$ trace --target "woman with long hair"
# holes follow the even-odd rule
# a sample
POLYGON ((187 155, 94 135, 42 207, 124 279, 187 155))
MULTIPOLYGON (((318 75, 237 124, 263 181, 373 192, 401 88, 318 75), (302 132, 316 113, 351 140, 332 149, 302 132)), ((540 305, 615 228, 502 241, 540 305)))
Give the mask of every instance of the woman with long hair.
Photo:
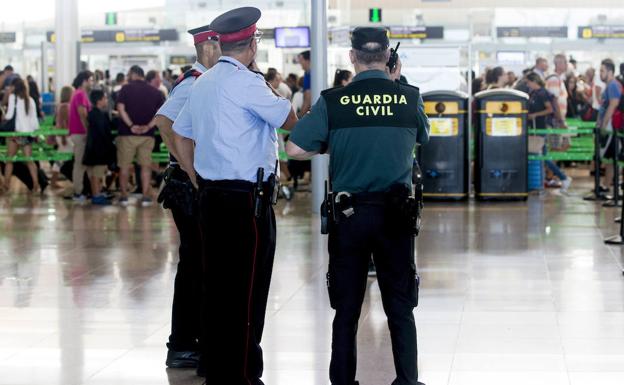
MULTIPOLYGON (((528 107, 528 123, 532 128, 541 129, 553 128, 553 116, 555 113, 555 108, 554 101, 545 87, 545 82, 537 73, 531 72, 526 75, 526 83, 530 90, 530 97, 528 107)), ((545 165, 561 182, 561 192, 566 193, 572 182, 572 178, 568 176, 551 160, 545 160, 545 165)), ((547 145, 543 146, 543 155, 547 155, 547 145)))
MULTIPOLYGON (((65 86, 61 88, 60 98, 60 102, 56 109, 55 118, 55 128, 60 129, 69 129, 69 111, 70 103, 74 90, 72 86, 65 86)), ((71 143, 68 139, 68 137, 64 135, 65 136, 58 136, 52 137, 55 146, 59 152, 74 152, 71 143)), ((53 188, 57 188, 61 187, 58 182, 60 172, 63 162, 55 161, 52 167, 52 179, 51 183, 53 188)))
POLYGON ((333 87, 343 87, 347 85, 351 82, 353 77, 353 73, 351 71, 347 70, 338 69, 337 71, 336 69, 333 85, 333 87))
POLYGON ((486 89, 496 89, 505 88, 508 82, 508 75, 502 67, 496 67, 486 72, 486 89))
MULTIPOLYGON (((29 90, 25 81, 17 77, 9 88, 8 109, 4 120, 10 120, 15 118, 15 132, 23 132, 28 133, 36 131, 39 127, 35 102, 29 95, 29 90)), ((16 155, 21 147, 25 157, 32 157, 32 144, 34 141, 34 137, 28 136, 16 136, 7 139, 7 157, 10 158, 16 155)), ((37 169, 34 162, 30 159, 26 164, 33 182, 33 192, 39 191, 40 187, 38 181, 37 169)), ((3 189, 8 190, 10 186, 10 181, 13 174, 13 162, 7 159, 5 167, 3 189)))

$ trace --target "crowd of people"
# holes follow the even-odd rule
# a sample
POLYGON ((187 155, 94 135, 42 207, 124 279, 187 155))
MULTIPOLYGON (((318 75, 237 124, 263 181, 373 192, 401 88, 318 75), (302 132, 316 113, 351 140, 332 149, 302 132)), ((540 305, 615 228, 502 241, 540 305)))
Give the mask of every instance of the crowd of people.
MULTIPOLYGON (((182 74, 190 70, 190 66, 182 67, 179 75, 168 69, 161 72, 154 70, 146 72, 136 64, 130 68, 127 74, 119 73, 112 80, 109 71, 81 71, 71 84, 61 87, 54 112, 54 128, 69 130, 69 136, 48 136, 45 141, 60 152, 73 153, 73 161, 50 161, 49 175, 52 188, 61 191, 65 198, 81 202, 90 197, 92 203, 98 205, 111 204, 117 192, 119 205, 127 205, 130 192, 141 194, 140 202, 143 207, 153 204, 152 188, 160 183, 164 165, 152 162, 152 152, 159 150, 162 141, 158 136, 153 118, 182 74), (64 178, 70 183, 60 183, 64 178)), ((30 75, 24 80, 9 64, 0 74, 0 98, 4 113, 1 122, 15 120, 15 132, 33 132, 39 129, 43 118, 42 99, 37 84, 30 75)), ((286 78, 274 68, 268 68, 264 78, 278 93, 292 102, 299 116, 306 114, 311 107, 310 84, 310 51, 304 51, 297 56, 303 71, 303 77, 291 72, 286 78)), ((285 184, 281 192, 289 200, 297 188, 299 180, 309 180, 310 161, 287 160, 284 145, 284 135, 280 135, 280 166, 285 184)), ((32 192, 44 192, 39 182, 47 183, 47 176, 41 169, 40 161, 15 162, 7 161, 3 164, 4 176, 0 191, 9 191, 14 166, 26 165, 29 182, 17 174, 32 192)), ((20 151, 26 157, 32 156, 32 144, 38 139, 32 136, 17 136, 7 139, 7 157, 15 156, 20 151)), ((349 83, 353 75, 349 70, 337 70, 334 86, 343 86, 349 83)), ((50 81, 49 85, 51 92, 55 85, 50 81)))
MULTIPOLYGON (((159 149, 162 141, 156 133, 154 116, 171 91, 179 77, 192 67, 183 67, 179 75, 170 70, 146 72, 136 64, 130 68, 127 74, 119 73, 112 80, 109 71, 81 71, 71 85, 62 86, 54 115, 55 127, 69 130, 69 136, 48 136, 45 142, 63 152, 73 152, 74 160, 67 162, 50 161, 51 186, 60 190, 62 175, 71 182, 71 187, 65 189, 64 197, 83 202, 90 196, 93 204, 103 205, 112 203, 113 192, 118 192, 118 204, 127 205, 130 192, 141 194, 140 205, 149 206, 153 203, 152 188, 160 182, 163 166, 152 161, 152 152, 159 149)), ((603 60, 598 71, 591 66, 580 74, 574 59, 559 54, 554 57, 552 72, 547 59, 538 57, 533 67, 524 70, 521 77, 500 67, 489 68, 473 81, 472 93, 494 89, 515 89, 529 94, 528 121, 531 128, 566 128, 566 118, 577 118, 590 121, 597 120, 605 132, 622 127, 622 113, 624 81, 624 63, 620 65, 617 77, 615 64, 609 59, 603 60)), ((23 78, 9 64, 0 73, 0 94, 3 131, 34 132, 44 117, 41 96, 37 84, 31 76, 23 78)), ((311 104, 310 50, 297 55, 304 76, 291 73, 284 77, 276 68, 269 68, 264 75, 266 81, 283 97, 291 101, 299 118, 309 112, 311 104)), ((11 178, 14 173, 33 191, 42 191, 47 184, 46 174, 41 171, 39 162, 27 161, 20 164, 7 161, 2 163, 3 177, 0 192, 9 191, 11 178)), ((286 135, 279 134, 280 169, 283 180, 282 194, 289 200, 298 188, 300 180, 307 180, 311 162, 288 159, 285 152, 286 135)), ((545 182, 548 187, 560 187, 565 192, 573 181, 554 161, 546 161, 547 177, 545 182)), ((33 136, 6 137, 7 157, 15 156, 20 151, 26 157, 32 156, 33 136)), ((565 135, 548 135, 541 152, 565 150, 571 145, 565 135)), ((354 73, 345 69, 337 69, 334 75, 333 87, 345 86, 351 82, 354 73)), ((604 157, 614 157, 607 143, 604 157)), ((607 167, 605 179, 607 187, 612 175, 607 167)))
MULTIPOLYGON (((549 61, 542 57, 537 58, 534 66, 523 71, 522 77, 517 78, 515 73, 506 71, 501 67, 488 68, 480 77, 474 79, 472 93, 494 89, 515 89, 529 94, 528 113, 528 123, 531 128, 541 129, 556 128, 567 128, 566 119, 574 118, 589 121, 596 121, 604 136, 603 157, 608 159, 613 158, 613 131, 624 128, 622 116, 624 112, 624 62, 619 67, 619 76, 616 72, 616 64, 610 59, 604 59, 600 64, 599 70, 589 66, 583 73, 578 71, 576 59, 568 58, 563 53, 554 56, 553 68, 550 72, 549 61)), ((573 181, 555 162, 548 160, 544 162, 547 168, 546 187, 560 187, 563 192, 567 191, 573 181)), ((541 152, 546 155, 547 147, 554 151, 565 151, 570 147, 569 137, 558 135, 547 135, 541 152)), ((608 166, 605 170, 605 189, 609 189, 612 178, 612 168, 608 166)))

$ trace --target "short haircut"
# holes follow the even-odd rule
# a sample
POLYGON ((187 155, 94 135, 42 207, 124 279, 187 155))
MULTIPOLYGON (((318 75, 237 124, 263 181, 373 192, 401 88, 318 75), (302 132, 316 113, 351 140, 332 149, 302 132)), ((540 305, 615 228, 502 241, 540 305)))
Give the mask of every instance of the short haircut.
POLYGON ((90 101, 94 106, 101 100, 106 97, 106 95, 102 90, 96 89, 92 91, 91 90, 89 97, 90 101))
POLYGON ((6 65, 4 69, 4 71, 14 71, 14 68, 10 65, 6 65))
POLYGON ((225 42, 220 42, 222 53, 226 56, 227 53, 232 53, 237 54, 243 52, 250 44, 254 38, 253 36, 249 38, 244 40, 234 42, 230 42, 224 43, 225 42))
POLYGON ((536 65, 541 64, 539 63, 547 62, 547 59, 546 59, 542 57, 538 57, 536 60, 536 65))
POLYGON ((300 53, 299 54, 304 60, 309 61, 311 57, 311 51, 309 50, 307 50, 300 53))
POLYGON ((529 72, 526 76, 526 80, 529 81, 536 83, 540 85, 540 87, 544 87, 545 85, 544 81, 539 74, 538 74, 534 72, 529 72))
POLYGON ((117 84, 122 83, 125 79, 125 74, 120 72, 121 73, 117 73, 115 81, 117 84))
POLYGON ((143 78, 145 75, 144 71, 141 67, 137 65, 132 65, 134 66, 130 67, 129 73, 131 73, 143 78))
POLYGON ((152 81, 152 80, 158 76, 158 71, 155 70, 151 70, 147 72, 145 79, 148 83, 152 81))
POLYGON ((567 56, 566 58, 565 54, 561 53, 556 55, 555 54, 554 61, 560 60, 564 60, 563 61, 567 62, 567 56))
POLYGON ((77 75, 72 84, 75 90, 76 89, 80 88, 83 84, 86 81, 90 78, 93 77, 93 73, 91 71, 85 70, 86 71, 82 71, 77 75))
MULTIPOLYGON (((357 62, 364 65, 369 65, 375 63, 387 63, 389 59, 390 55, 389 50, 382 50, 378 52, 371 52, 353 49, 355 56, 357 62)), ((362 48, 373 51, 380 48, 381 44, 374 42, 370 42, 363 45, 362 48)))
POLYGON ((269 68, 265 76, 265 80, 268 82, 271 82, 277 78, 278 72, 275 68, 269 68))
POLYGON ((613 73, 615 73, 615 66, 614 62, 610 59, 604 59, 601 63, 601 65, 605 67, 607 71, 609 71, 613 73))
POLYGON ((74 90, 73 87, 69 86, 63 86, 60 92, 60 102, 63 103, 69 103, 71 100, 72 95, 74 90))

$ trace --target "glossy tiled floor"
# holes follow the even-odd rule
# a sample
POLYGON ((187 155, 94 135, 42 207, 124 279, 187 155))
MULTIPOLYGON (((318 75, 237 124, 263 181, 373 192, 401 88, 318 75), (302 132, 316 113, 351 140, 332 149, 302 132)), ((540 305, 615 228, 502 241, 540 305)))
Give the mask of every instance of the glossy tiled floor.
MULTIPOLYGON (((621 385, 624 381, 624 278, 620 272, 623 262, 622 249, 603 246, 603 237, 617 232, 612 220, 616 212, 579 199, 580 190, 566 198, 552 193, 533 197, 526 203, 470 204, 429 204, 426 209, 425 228, 418 242, 418 263, 423 284, 420 307, 415 311, 419 330, 421 380, 429 385, 516 384, 547 385, 574 384, 621 385)), ((0 198, 0 384, 15 385, 122 385, 201 384, 192 371, 165 370, 165 342, 169 332, 170 303, 177 256, 177 236, 169 213, 158 208, 96 208, 66 202, 51 196, 42 199, 16 196, 0 198)), ((264 379, 267 385, 327 385, 331 317, 324 280, 327 258, 324 238, 318 234, 318 222, 309 216, 306 196, 298 196, 292 204, 278 206, 278 250, 270 299, 265 342, 266 371, 264 379)), ((360 360, 358 376, 362 385, 388 385, 394 377, 389 340, 376 281, 371 278, 360 330, 360 360)))

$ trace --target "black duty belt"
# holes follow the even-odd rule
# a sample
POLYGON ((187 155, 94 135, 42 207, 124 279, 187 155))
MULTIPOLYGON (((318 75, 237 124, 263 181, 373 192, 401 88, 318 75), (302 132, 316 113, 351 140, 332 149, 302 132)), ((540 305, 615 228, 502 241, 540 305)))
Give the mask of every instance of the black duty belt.
POLYGON ((350 194, 351 196, 351 200, 354 205, 358 205, 375 204, 373 205, 385 204, 387 201, 387 192, 362 192, 360 193, 354 193, 350 194))
MULTIPOLYGON (((254 192, 256 184, 252 182, 243 180, 206 180, 198 176, 198 184, 200 189, 219 190, 223 191, 242 192, 254 192)), ((269 187, 269 183, 267 182, 262 183, 264 191, 268 191, 269 187)))

